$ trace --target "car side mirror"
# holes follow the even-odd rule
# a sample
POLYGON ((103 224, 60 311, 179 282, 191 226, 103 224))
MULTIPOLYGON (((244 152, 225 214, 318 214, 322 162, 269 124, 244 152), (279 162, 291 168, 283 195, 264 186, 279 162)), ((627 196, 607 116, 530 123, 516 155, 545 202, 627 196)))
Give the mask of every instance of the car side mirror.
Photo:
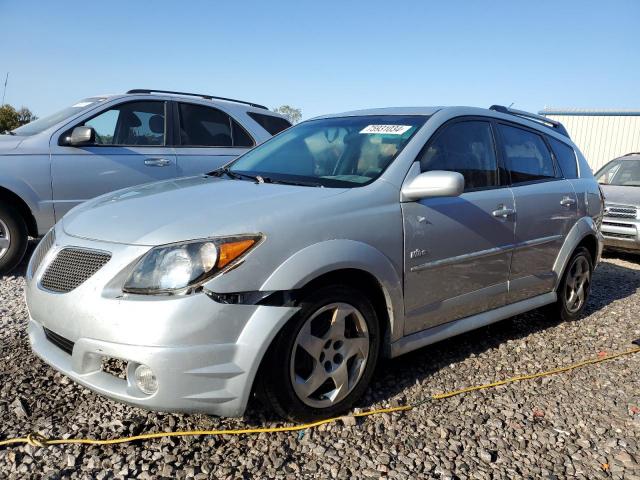
POLYGON ((72 146, 80 146, 95 143, 95 131, 92 127, 84 126, 78 126, 73 129, 68 141, 68 144, 72 146))
POLYGON ((415 201, 432 197, 453 197, 461 195, 464 190, 464 179, 463 175, 457 172, 449 171, 435 170, 419 174, 402 187, 401 196, 403 201, 415 201))

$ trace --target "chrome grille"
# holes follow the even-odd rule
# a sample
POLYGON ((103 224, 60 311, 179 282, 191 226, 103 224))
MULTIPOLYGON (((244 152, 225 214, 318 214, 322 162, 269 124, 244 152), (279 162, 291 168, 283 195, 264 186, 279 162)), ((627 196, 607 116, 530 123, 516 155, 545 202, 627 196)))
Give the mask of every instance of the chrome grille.
POLYGON ((613 205, 607 205, 605 208, 605 216, 613 218, 624 218, 635 219, 637 216, 637 209, 635 206, 613 205))
POLYGON ((37 246, 35 250, 32 255, 31 264, 31 268, 30 272, 32 275, 36 273, 42 262, 47 254, 55 243, 55 232, 52 228, 43 238, 37 246))
POLYGON ((602 224, 608 226, 620 227, 625 228, 633 228, 633 224, 625 223, 614 222, 608 221, 603 221, 602 224))
POLYGON ((627 239, 635 239, 636 235, 634 234, 621 233, 611 232, 603 232, 603 235, 606 237, 618 238, 627 239))
POLYGON ((110 260, 111 256, 109 253, 71 247, 61 250, 53 261, 48 266, 42 278, 41 283, 42 287, 48 290, 61 293, 69 292, 78 287, 105 265, 110 260))

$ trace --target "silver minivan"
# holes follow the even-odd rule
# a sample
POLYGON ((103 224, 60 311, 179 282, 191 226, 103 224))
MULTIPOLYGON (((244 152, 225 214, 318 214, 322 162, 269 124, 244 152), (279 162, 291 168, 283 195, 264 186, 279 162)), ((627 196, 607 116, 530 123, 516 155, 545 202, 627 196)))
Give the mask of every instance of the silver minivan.
POLYGON ((33 351, 56 369, 99 394, 148 409, 240 416, 254 391, 276 411, 288 418, 306 420, 333 415, 349 408, 365 392, 379 358, 395 356, 538 307, 561 319, 575 319, 583 312, 591 287, 591 274, 600 257, 602 240, 599 230, 603 208, 601 193, 586 161, 560 124, 528 113, 495 106, 490 109, 452 107, 375 109, 319 117, 289 128, 224 167, 203 175, 134 187, 99 197, 71 210, 43 239, 28 266, 26 296, 30 316, 28 330, 33 351))
POLYGON ((139 184, 208 172, 224 164, 291 125, 286 119, 258 104, 214 96, 154 90, 136 89, 123 94, 99 96, 85 99, 50 116, 40 119, 0 136, 0 274, 9 271, 21 261, 26 249, 28 236, 37 237, 42 235, 71 208, 88 199, 122 188, 139 184))

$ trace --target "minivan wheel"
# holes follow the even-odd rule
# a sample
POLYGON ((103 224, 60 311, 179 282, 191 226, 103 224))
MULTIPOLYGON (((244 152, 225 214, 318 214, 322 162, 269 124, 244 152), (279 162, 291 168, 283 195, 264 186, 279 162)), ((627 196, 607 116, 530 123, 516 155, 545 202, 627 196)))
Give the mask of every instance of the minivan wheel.
POLYGON ((8 273, 20 263, 26 251, 27 246, 28 234, 26 225, 22 217, 9 207, 0 204, 0 274, 8 273))
POLYGON ((261 378, 263 395, 271 406, 281 415, 292 420, 307 421, 330 417, 346 410, 363 394, 369 383, 377 362, 380 345, 380 328, 375 310, 368 298, 359 291, 349 286, 335 285, 320 288, 304 297, 299 303, 300 311, 281 331, 269 349, 261 378))
POLYGON ((593 269, 593 261, 589 252, 585 247, 581 247, 576 250, 568 263, 557 291, 558 298, 555 304, 551 304, 550 313, 559 316, 563 321, 572 320, 579 318, 587 303, 590 292, 593 269))

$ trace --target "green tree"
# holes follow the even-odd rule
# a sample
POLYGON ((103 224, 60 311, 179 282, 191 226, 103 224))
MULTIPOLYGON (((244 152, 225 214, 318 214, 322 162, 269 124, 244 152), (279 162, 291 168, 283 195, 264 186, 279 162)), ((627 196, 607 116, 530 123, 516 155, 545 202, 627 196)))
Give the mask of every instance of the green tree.
POLYGON ((35 120, 37 120, 38 117, 33 114, 29 109, 23 106, 17 111, 17 112, 20 124, 20 125, 24 125, 31 122, 35 120))
POLYGON ((18 111, 10 105, 6 104, 1 106, 0 107, 0 133, 12 130, 37 119, 37 118, 27 107, 21 107, 18 111))
POLYGON ((299 122, 302 116, 302 110, 288 105, 283 105, 273 109, 273 111, 282 115, 286 118, 293 124, 295 124, 299 122))

